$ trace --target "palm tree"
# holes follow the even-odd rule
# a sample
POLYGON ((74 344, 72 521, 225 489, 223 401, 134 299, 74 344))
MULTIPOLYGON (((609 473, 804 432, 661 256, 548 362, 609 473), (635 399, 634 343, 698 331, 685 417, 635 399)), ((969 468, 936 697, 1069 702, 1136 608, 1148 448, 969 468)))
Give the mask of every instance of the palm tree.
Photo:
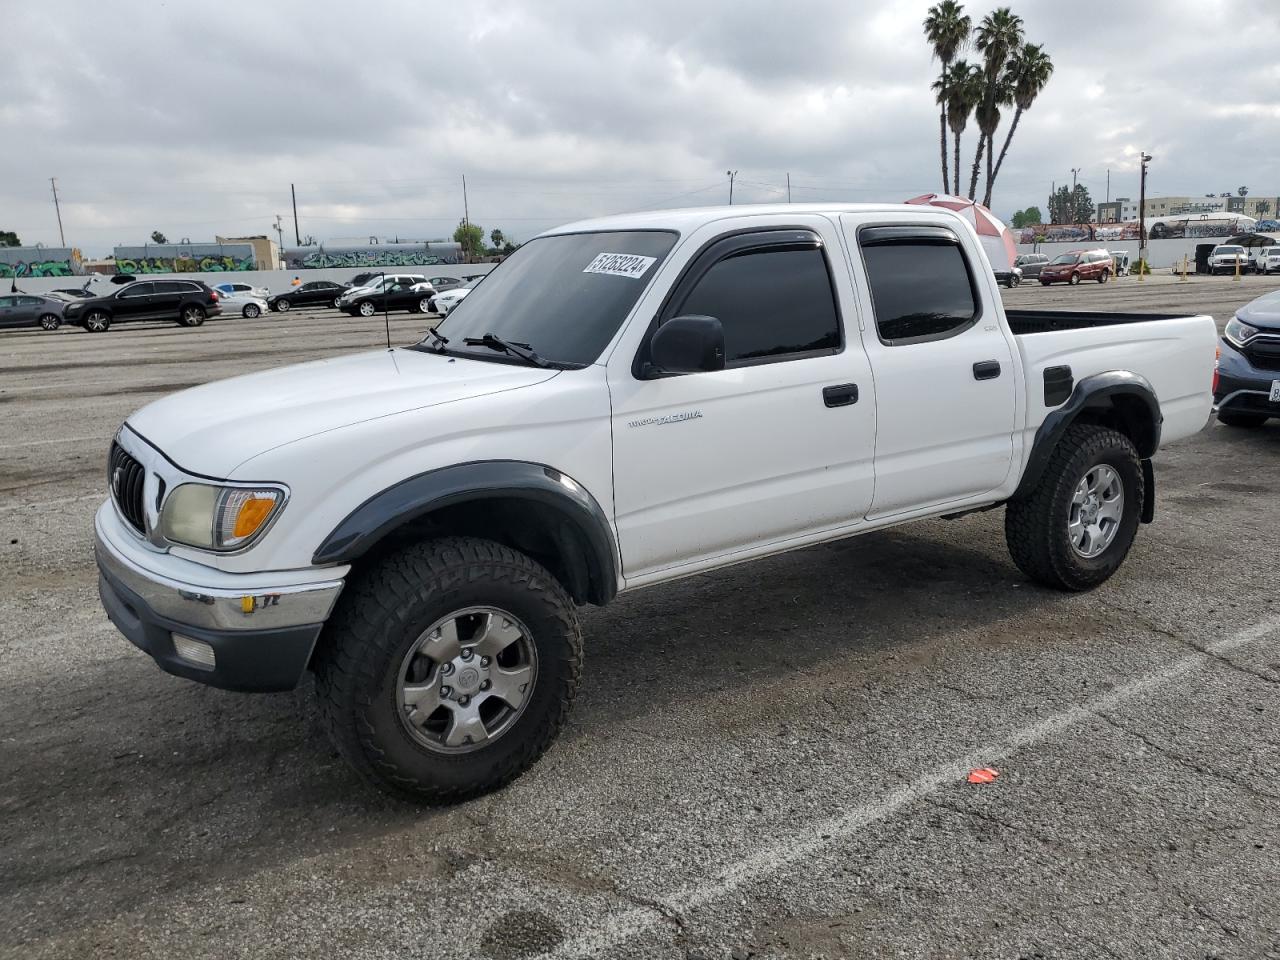
MULTIPOLYGON (((976 32, 976 48, 984 55, 984 93, 982 103, 978 110, 980 125, 984 116, 989 122, 993 117, 997 126, 999 121, 998 98, 1006 92, 1007 81, 1004 75, 1011 52, 1021 47, 1023 40, 1023 20, 1007 7, 1001 7, 984 17, 976 32)), ((992 125, 990 134, 984 132, 980 139, 972 170, 969 198, 975 199, 980 165, 984 148, 994 136, 995 127, 992 125)), ((988 154, 988 171, 990 171, 990 158, 988 154)))
POLYGON ((962 59, 953 63, 948 75, 947 119, 952 135, 954 151, 954 187, 949 190, 955 195, 960 196, 961 162, 961 137, 967 125, 968 119, 980 102, 982 93, 982 73, 980 68, 962 59))
POLYGON ((949 67, 958 53, 967 45, 971 28, 971 18, 963 13, 963 6, 955 0, 942 0, 930 9, 923 25, 926 38, 932 47, 933 55, 942 63, 939 79, 933 86, 937 93, 937 99, 940 109, 940 138, 941 166, 945 193, 948 189, 947 127, 947 78, 949 67))
POLYGON ((997 178, 1022 114, 1029 109, 1045 87, 1054 69, 1054 65, 1042 46, 1028 43, 1014 55, 1008 67, 1013 87, 1013 101, 1017 108, 994 169, 988 179, 983 205, 990 207, 994 183, 997 178))

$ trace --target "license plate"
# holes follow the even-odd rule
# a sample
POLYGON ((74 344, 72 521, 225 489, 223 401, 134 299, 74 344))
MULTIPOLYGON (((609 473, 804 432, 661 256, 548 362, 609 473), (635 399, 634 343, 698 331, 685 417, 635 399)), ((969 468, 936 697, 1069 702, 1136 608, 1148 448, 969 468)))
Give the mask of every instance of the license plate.
POLYGON ((1272 380, 1269 398, 1270 403, 1280 403, 1280 380, 1272 380))

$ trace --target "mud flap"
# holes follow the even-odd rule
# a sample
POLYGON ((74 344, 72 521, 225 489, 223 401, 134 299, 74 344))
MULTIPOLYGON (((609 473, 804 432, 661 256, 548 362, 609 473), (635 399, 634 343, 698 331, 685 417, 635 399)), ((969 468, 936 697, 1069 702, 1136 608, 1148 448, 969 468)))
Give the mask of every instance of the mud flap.
POLYGON ((1141 461, 1144 484, 1144 500, 1142 505, 1141 522, 1145 524, 1153 523, 1155 511, 1155 481, 1152 461, 1148 458, 1141 461))

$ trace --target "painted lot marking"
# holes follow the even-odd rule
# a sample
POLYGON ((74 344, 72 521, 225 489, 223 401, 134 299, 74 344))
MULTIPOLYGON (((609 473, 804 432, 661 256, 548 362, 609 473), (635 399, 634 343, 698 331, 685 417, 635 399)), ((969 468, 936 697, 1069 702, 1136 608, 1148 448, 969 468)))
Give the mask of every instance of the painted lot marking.
POLYGON ((869 825, 893 815, 910 804, 947 786, 960 783, 971 768, 988 765, 1134 698, 1142 697, 1209 664, 1214 658, 1254 642, 1280 630, 1280 616, 1272 617, 1207 646, 1203 653, 1191 654, 1090 700, 1019 729, 1005 737, 937 767, 884 796, 797 831, 785 839, 772 843, 699 882, 689 883, 653 899, 654 908, 636 907, 607 914, 599 923, 540 957, 557 960, 608 956, 618 945, 667 922, 670 915, 683 915, 726 896, 745 885, 780 873, 828 846, 847 840, 869 825))

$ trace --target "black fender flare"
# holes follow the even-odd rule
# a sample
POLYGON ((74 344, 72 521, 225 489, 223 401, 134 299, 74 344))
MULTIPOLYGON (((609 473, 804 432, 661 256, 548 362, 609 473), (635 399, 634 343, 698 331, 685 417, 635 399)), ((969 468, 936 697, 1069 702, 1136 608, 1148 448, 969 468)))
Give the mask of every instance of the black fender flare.
POLYGON ((1159 447, 1163 417, 1154 388, 1146 378, 1130 371, 1114 370, 1099 373, 1080 379, 1064 404, 1048 414, 1036 433, 1022 478, 1011 499, 1017 499, 1028 494, 1040 481, 1052 452, 1066 431, 1086 410, 1116 408, 1116 398, 1123 397, 1121 410, 1131 421, 1133 438, 1143 465, 1144 477, 1147 481, 1142 516, 1144 522, 1150 522, 1154 515, 1154 475, 1149 461, 1159 447))
POLYGON ((619 555, 608 517, 591 493, 581 484, 550 466, 522 461, 492 460, 457 464, 412 476, 370 497, 342 520, 323 540, 311 558, 314 565, 353 563, 398 529, 443 508, 497 499, 523 501, 551 509, 558 521, 552 537, 570 565, 576 565, 583 579, 578 588, 569 590, 579 600, 605 604, 617 594, 619 555))

